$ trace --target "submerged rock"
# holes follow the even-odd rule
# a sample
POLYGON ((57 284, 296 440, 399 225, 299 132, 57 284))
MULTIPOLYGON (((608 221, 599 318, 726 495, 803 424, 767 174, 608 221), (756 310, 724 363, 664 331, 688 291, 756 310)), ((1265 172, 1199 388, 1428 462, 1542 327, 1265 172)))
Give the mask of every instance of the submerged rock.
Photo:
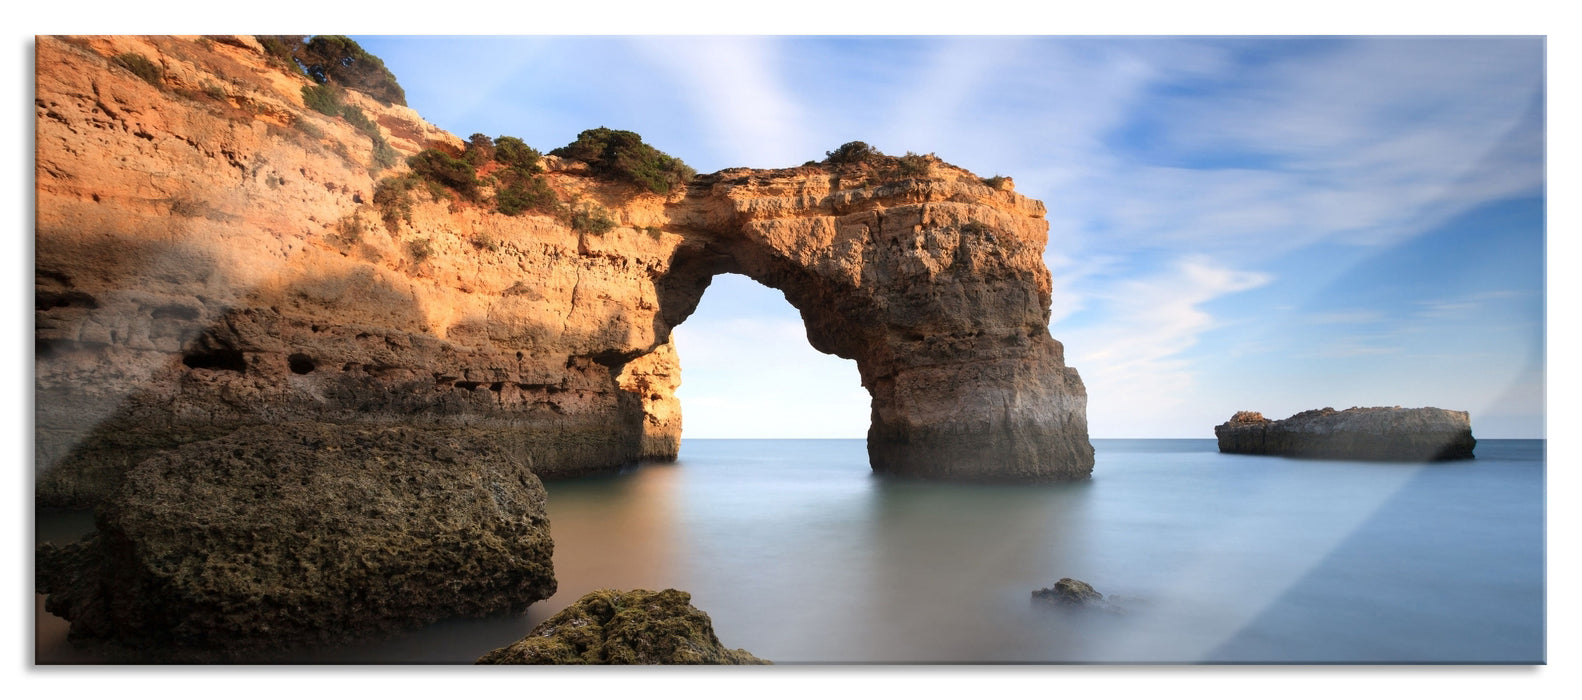
POLYGON ((454 616, 474 616, 523 607, 556 591, 544 491, 539 479, 514 456, 431 432, 406 428, 362 428, 299 423, 243 429, 223 438, 191 444, 156 455, 128 471, 123 486, 99 513, 96 533, 65 547, 42 545, 37 552, 37 589, 48 596, 45 609, 70 621, 73 642, 109 641, 163 660, 222 660, 246 653, 250 659, 291 646, 334 643, 398 630, 454 616))
POLYGON ((1078 607, 1102 607, 1104 603, 1104 596, 1096 591, 1093 587, 1085 582, 1070 578, 1062 578, 1051 587, 1034 591, 1032 595, 1034 600, 1078 607))
POLYGON ((672 589, 656 592, 642 589, 623 592, 609 589, 594 591, 535 627, 528 636, 511 645, 490 652, 479 659, 477 664, 723 664, 734 665, 771 663, 740 649, 728 649, 716 638, 709 615, 690 605, 690 594, 672 589))
POLYGON ((1241 411, 1215 429, 1220 452, 1333 459, 1422 462, 1473 458, 1476 441, 1471 434, 1469 413, 1429 407, 1407 409, 1396 407, 1351 408, 1343 411, 1326 408, 1302 412, 1283 420, 1272 421, 1255 412, 1241 411))

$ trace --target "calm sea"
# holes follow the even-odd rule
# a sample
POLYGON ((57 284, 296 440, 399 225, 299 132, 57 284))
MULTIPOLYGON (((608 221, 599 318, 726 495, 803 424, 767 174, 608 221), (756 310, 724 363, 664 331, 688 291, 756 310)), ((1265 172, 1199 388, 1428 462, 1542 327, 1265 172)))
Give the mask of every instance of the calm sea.
MULTIPOLYGON (((1480 440, 1475 461, 1429 465, 1312 461, 1219 454, 1213 440, 1095 440, 1097 463, 1091 483, 1030 486, 986 486, 895 481, 871 475, 862 440, 685 440, 677 464, 645 466, 622 475, 547 483, 560 593, 519 615, 442 623, 393 639, 295 657, 302 663, 464 663, 517 639, 553 612, 594 588, 679 588, 711 616, 721 641, 780 663, 1074 662, 1179 663, 1542 663, 1545 659, 1545 454, 1542 440, 1480 440), (1034 604, 1029 594, 1066 576, 1084 580, 1115 601, 1116 612, 1075 612, 1034 604)), ((94 661, 63 645, 63 622, 41 613, 37 662, 94 661)), ((89 521, 54 514, 40 520, 39 538, 63 538, 89 521)))

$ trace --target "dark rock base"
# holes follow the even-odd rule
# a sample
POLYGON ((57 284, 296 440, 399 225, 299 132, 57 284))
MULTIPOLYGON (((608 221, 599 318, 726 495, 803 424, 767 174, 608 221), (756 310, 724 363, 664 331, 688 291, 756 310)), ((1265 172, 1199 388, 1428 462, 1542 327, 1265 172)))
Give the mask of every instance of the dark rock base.
POLYGON ((709 615, 690 605, 690 594, 672 589, 656 592, 645 590, 628 591, 600 590, 588 594, 534 628, 528 636, 509 646, 494 650, 477 660, 481 664, 769 664, 743 650, 725 648, 715 635, 709 615))
POLYGON ((98 514, 97 533, 65 547, 43 545, 37 551, 37 591, 48 594, 45 609, 72 622, 69 639, 78 644, 105 642, 134 650, 147 661, 267 660, 269 654, 290 647, 332 644, 386 634, 453 616, 477 616, 524 607, 556 591, 543 486, 520 458, 410 428, 361 428, 300 423, 242 429, 224 438, 189 444, 147 459, 127 473, 123 486, 98 514))

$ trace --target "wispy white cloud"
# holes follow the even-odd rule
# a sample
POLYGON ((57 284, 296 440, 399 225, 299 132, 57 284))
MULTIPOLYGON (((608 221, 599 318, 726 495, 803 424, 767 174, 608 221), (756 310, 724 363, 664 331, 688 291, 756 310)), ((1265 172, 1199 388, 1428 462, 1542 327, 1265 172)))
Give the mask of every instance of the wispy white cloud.
POLYGON ((1221 322, 1203 308, 1208 301, 1268 284, 1271 278, 1267 274, 1233 270, 1198 255, 1178 258, 1167 270, 1155 275, 1124 280, 1109 287, 1100 298, 1106 322, 1065 333, 1069 360, 1082 374, 1090 395, 1090 428, 1094 434, 1104 436, 1129 436, 1170 422, 1169 413, 1191 397, 1197 375, 1191 362, 1182 355, 1221 322))
POLYGON ((1381 309, 1346 309, 1308 314, 1301 317, 1300 322, 1311 325, 1354 325, 1373 324, 1386 320, 1387 316, 1381 309))
POLYGON ((779 59, 780 41, 771 38, 723 37, 656 38, 636 40, 636 46, 651 60, 668 68, 686 90, 693 116, 705 124, 699 131, 709 135, 703 140, 720 162, 735 166, 782 167, 799 164, 818 149, 808 125, 812 116, 786 87, 779 59))

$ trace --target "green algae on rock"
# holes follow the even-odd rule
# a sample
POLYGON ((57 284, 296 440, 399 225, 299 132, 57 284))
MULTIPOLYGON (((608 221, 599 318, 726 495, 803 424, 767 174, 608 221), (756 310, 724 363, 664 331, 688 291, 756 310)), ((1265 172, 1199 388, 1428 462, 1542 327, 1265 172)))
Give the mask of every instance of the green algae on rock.
POLYGON ((605 589, 589 593, 567 608, 545 620, 520 641, 486 654, 476 662, 482 664, 695 664, 745 665, 771 663, 740 649, 726 649, 715 635, 709 615, 691 605, 689 593, 672 589, 657 592, 646 590, 620 591, 605 589))
POLYGON ((397 631, 445 618, 517 610, 555 593, 551 541, 542 484, 519 457, 489 446, 417 429, 293 423, 243 428, 230 435, 160 453, 135 466, 99 514, 96 533, 65 547, 42 545, 37 552, 37 589, 48 594, 46 609, 71 621, 73 642, 111 642, 157 660, 224 660, 245 654, 251 659, 293 646, 331 644, 397 631))

